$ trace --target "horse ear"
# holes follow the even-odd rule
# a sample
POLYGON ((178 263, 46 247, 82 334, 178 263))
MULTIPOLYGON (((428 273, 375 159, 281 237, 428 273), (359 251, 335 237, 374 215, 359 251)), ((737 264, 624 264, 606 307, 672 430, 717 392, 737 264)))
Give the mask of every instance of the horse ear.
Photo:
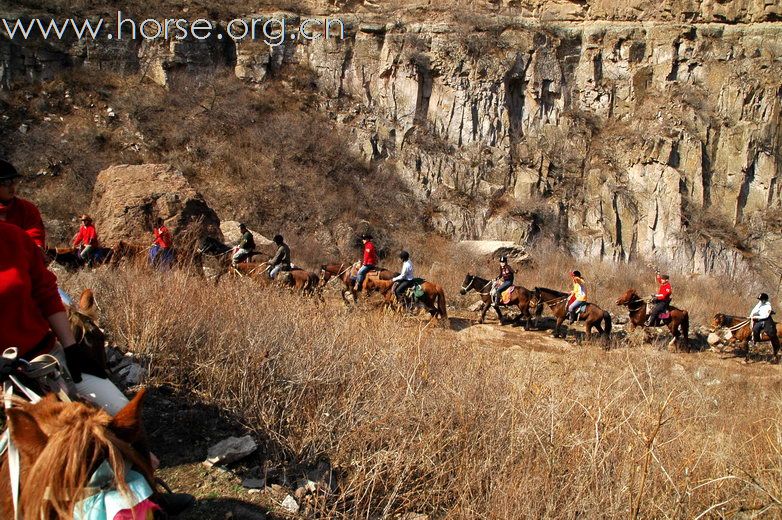
POLYGON ((97 305, 95 299, 93 291, 88 288, 82 291, 79 302, 79 311, 95 321, 97 321, 98 315, 97 305))
POLYGON ((49 439, 42 430, 34 416, 29 412, 20 408, 11 408, 6 411, 10 433, 21 454, 34 460, 44 449, 49 439))
POLYGON ((144 400, 146 393, 146 389, 142 388, 128 404, 113 417, 109 427, 119 438, 129 443, 136 442, 142 435, 143 431, 141 414, 144 400))

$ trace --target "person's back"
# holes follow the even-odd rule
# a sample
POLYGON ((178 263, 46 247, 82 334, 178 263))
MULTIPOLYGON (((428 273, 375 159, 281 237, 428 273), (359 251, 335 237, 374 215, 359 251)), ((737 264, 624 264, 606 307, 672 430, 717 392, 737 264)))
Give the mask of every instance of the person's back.
POLYGON ((271 267, 269 274, 270 278, 275 278, 281 270, 290 270, 291 266, 291 259, 290 248, 284 241, 283 237, 280 235, 276 235, 273 239, 274 243, 278 246, 278 248, 274 256, 269 260, 269 264, 271 267))
POLYGON ((20 227, 33 241, 40 248, 45 248, 46 237, 44 226, 39 209, 30 201, 20 198, 16 194, 18 182, 22 177, 12 165, 6 161, 0 159, 0 219, 20 227))
POLYGON ((250 252, 254 251, 256 247, 253 234, 248 229, 243 233, 240 245, 240 247, 250 252))
POLYGON ((46 269, 41 255, 32 241, 21 228, 6 222, 0 222, 0 309, 0 350, 10 347, 18 348, 21 357, 34 350, 46 351, 53 346, 54 338, 50 334, 50 328, 46 318, 64 310, 57 286, 55 275, 46 269))

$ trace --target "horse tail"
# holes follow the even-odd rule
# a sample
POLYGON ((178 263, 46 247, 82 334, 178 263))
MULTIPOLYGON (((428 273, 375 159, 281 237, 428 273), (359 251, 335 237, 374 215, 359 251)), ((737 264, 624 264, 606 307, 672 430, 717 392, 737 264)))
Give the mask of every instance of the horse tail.
POLYGON ((612 320, 610 315, 608 311, 604 311, 603 314, 603 318, 605 325, 605 334, 606 336, 610 336, 612 328, 612 320))
POLYGON ((680 325, 683 336, 683 341, 686 346, 688 344, 689 324, 689 315, 687 310, 682 310, 683 316, 682 321, 680 325))
POLYGON ((448 318, 445 298, 443 289, 439 287, 436 296, 436 301, 437 299, 436 305, 439 313, 442 319, 447 320, 448 318))

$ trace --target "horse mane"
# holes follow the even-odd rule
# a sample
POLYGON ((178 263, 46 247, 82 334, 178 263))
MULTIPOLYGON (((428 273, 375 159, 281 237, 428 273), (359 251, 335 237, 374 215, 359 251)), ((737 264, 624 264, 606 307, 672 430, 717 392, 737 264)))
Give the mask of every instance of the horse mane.
POLYGON ((32 459, 40 448, 36 459, 23 461, 27 468, 22 487, 21 503, 25 518, 51 519, 56 518, 72 518, 74 505, 84 498, 85 488, 94 470, 103 460, 107 460, 116 477, 115 481, 117 488, 121 493, 129 495, 130 491, 125 480, 126 465, 125 458, 142 468, 147 466, 131 446, 118 438, 110 428, 112 417, 104 411, 79 403, 59 403, 50 395, 37 404, 21 403, 8 411, 10 431, 25 459, 32 459))
POLYGON ((535 292, 545 292, 550 293, 556 297, 565 296, 570 293, 568 293, 559 291, 547 288, 541 287, 537 287, 537 285, 534 289, 535 292))

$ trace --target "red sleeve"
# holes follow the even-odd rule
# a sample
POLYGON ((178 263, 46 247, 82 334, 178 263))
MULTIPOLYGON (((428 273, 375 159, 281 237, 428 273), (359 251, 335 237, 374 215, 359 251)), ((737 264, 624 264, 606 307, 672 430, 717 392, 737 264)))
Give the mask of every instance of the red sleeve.
POLYGON ((75 235, 73 240, 72 243, 75 247, 76 246, 83 240, 83 228, 80 228, 76 235, 75 235))
POLYGON ((30 275, 32 287, 32 297, 44 317, 48 317, 54 314, 65 310, 57 289, 57 280, 55 275, 45 267, 43 256, 32 240, 28 238, 24 242, 25 253, 28 255, 30 268, 30 275))
POLYGON ((45 229, 40 212, 35 205, 27 201, 21 201, 24 203, 24 207, 26 219, 26 224, 24 228, 28 235, 39 248, 44 248, 46 240, 45 233, 45 229))

